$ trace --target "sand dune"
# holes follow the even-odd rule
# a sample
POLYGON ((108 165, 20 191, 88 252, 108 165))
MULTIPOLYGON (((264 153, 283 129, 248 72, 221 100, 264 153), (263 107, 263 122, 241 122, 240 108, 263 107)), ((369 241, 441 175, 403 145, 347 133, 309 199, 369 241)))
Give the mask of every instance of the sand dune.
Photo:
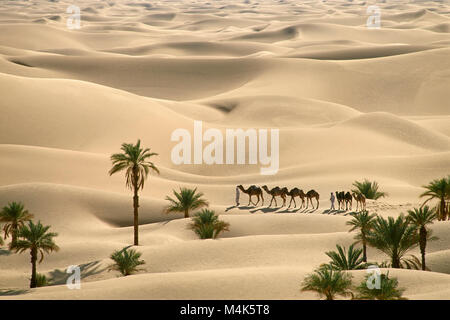
MULTIPOLYGON (((368 2, 339 0, 327 1, 155 1, 76 1, 81 11, 81 29, 68 29, 67 1, 0 1, 0 208, 12 201, 22 201, 34 216, 60 234, 55 240, 62 250, 46 257, 37 270, 53 280, 52 286, 28 290, 30 267, 28 254, 14 254, 0 247, 0 299, 317 299, 313 293, 299 292, 300 284, 306 274, 329 259, 324 252, 335 249, 335 244, 351 245, 354 234, 348 232, 348 212, 329 213, 329 192, 351 189, 353 180, 374 179, 390 197, 367 202, 367 209, 384 217, 397 216, 421 204, 422 185, 450 173, 450 64, 449 3, 438 1, 387 0, 375 3, 381 9, 381 29, 366 28, 368 2), (203 130, 214 128, 225 134, 227 129, 280 129, 279 170, 275 176, 260 175, 260 165, 175 165, 171 158, 171 132, 182 127, 193 134, 194 120, 203 120, 203 130), (153 159, 161 172, 150 176, 140 196, 140 251, 147 263, 140 273, 125 278, 108 271, 110 253, 132 243, 132 198, 122 175, 109 176, 110 156, 125 142, 134 142, 139 138, 159 156, 153 159), (181 214, 165 214, 166 196, 179 187, 197 187, 224 221, 230 222, 230 230, 216 240, 198 240, 181 214), (242 195, 241 207, 234 207, 234 191, 237 184, 299 187, 306 191, 313 188, 321 194, 319 209, 268 208, 270 197, 266 193, 264 206, 246 206, 249 197, 242 195), (68 265, 82 266, 82 290, 68 290, 65 285, 68 265)), ((437 222, 430 227, 439 239, 427 245, 427 260, 432 272, 390 269, 409 299, 448 299, 450 295, 450 222, 437 222)), ((371 261, 383 262, 388 257, 371 247, 367 250, 371 261)), ((355 283, 362 281, 365 270, 351 272, 355 283)))

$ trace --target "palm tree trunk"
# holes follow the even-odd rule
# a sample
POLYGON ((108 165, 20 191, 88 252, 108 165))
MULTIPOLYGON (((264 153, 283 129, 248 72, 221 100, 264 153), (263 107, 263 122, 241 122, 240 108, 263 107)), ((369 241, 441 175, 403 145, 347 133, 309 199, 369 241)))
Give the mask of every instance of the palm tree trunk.
POLYGON ((184 214, 185 218, 189 218, 189 213, 188 209, 185 209, 185 210, 184 214))
POLYGON ((425 253, 426 245, 427 232, 424 226, 422 226, 420 230, 420 234, 419 235, 420 239, 419 242, 421 254, 422 262, 422 270, 425 271, 426 269, 425 253))
POLYGON ((31 256, 32 272, 30 284, 30 288, 36 288, 37 286, 36 276, 37 276, 36 268, 37 256, 37 250, 32 248, 30 254, 31 256))
POLYGON ((11 246, 15 246, 15 245, 17 241, 17 231, 18 227, 17 224, 13 223, 11 227, 11 246))
POLYGON ((134 245, 137 246, 139 245, 138 237, 139 233, 139 221, 138 216, 139 200, 137 187, 135 187, 134 190, 133 202, 134 214, 134 245))
POLYGON ((367 262, 367 253, 366 242, 364 234, 362 237, 363 247, 363 262, 367 262))
POLYGON ((398 256, 396 255, 395 254, 392 258, 392 268, 400 268, 400 260, 398 256))

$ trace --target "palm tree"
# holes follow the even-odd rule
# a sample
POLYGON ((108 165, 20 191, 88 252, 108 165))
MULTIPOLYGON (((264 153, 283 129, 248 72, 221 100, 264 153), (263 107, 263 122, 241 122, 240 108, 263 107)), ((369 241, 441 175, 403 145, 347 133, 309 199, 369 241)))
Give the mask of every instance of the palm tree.
POLYGON ((428 199, 424 202, 422 206, 423 206, 428 202, 434 199, 440 200, 439 201, 436 212, 439 221, 443 221, 448 217, 450 220, 449 207, 445 201, 450 199, 450 175, 446 178, 438 179, 434 180, 427 185, 423 186, 427 191, 423 193, 420 197, 428 197, 428 199))
POLYGON ((202 198, 204 193, 198 192, 197 194, 197 188, 193 189, 184 188, 180 188, 180 193, 173 190, 174 196, 175 194, 176 200, 168 196, 165 198, 171 203, 166 209, 166 213, 176 212, 180 212, 184 213, 185 218, 189 218, 189 212, 193 210, 208 206, 210 204, 206 200, 202 198))
POLYGON ((359 193, 363 194, 366 198, 367 199, 371 199, 376 200, 382 197, 384 197, 388 196, 388 193, 378 191, 379 187, 378 183, 376 181, 372 182, 371 182, 367 179, 366 178, 363 182, 355 181, 352 186, 356 187, 356 189, 352 189, 352 192, 359 193))
POLYGON ((415 225, 419 233, 419 246, 421 254, 422 261, 421 262, 422 270, 426 270, 425 253, 427 242, 427 240, 436 240, 436 237, 431 237, 431 232, 433 231, 427 229, 426 225, 432 224, 437 217, 437 215, 434 209, 430 209, 427 205, 422 208, 414 208, 414 210, 408 210, 408 218, 410 222, 415 225))
POLYGON ((352 277, 349 273, 340 271, 333 270, 331 266, 326 265, 319 268, 314 271, 314 273, 307 275, 302 284, 301 291, 312 291, 318 293, 320 297, 324 297, 328 300, 334 300, 337 295, 346 296, 352 295, 350 290, 352 282, 352 277))
POLYGON ((24 225, 24 223, 31 220, 34 216, 27 211, 29 210, 24 210, 24 205, 19 202, 11 202, 7 206, 3 207, 2 211, 0 213, 0 222, 5 223, 3 227, 4 235, 5 240, 10 234, 12 239, 11 241, 11 245, 15 245, 17 238, 17 232, 20 227, 24 225))
POLYGON ((354 245, 352 244, 347 251, 345 247, 341 247, 340 245, 336 245, 337 251, 330 251, 325 254, 332 259, 329 265, 335 270, 354 270, 365 269, 366 265, 363 260, 361 256, 362 252, 362 249, 354 249, 354 245))
POLYGON ((402 296, 404 289, 398 287, 398 280, 395 278, 389 278, 389 273, 385 274, 380 274, 380 288, 369 288, 367 284, 368 278, 372 275, 367 275, 365 279, 356 289, 358 293, 355 299, 372 300, 407 300, 402 296))
POLYGON ((122 153, 112 154, 111 159, 113 166, 109 172, 110 176, 120 171, 125 170, 126 182, 126 186, 133 191, 134 225, 134 245, 138 246, 138 235, 139 221, 138 217, 139 199, 138 192, 144 188, 144 183, 149 173, 150 169, 159 174, 159 170, 157 168, 152 162, 148 161, 149 158, 158 154, 152 153, 149 148, 144 149, 142 148, 139 139, 135 145, 131 144, 123 143, 121 147, 122 153))
POLYGON ((229 231, 229 223, 222 221, 220 221, 214 211, 206 209, 204 209, 198 213, 192 218, 193 222, 188 226, 202 239, 216 239, 220 233, 225 231, 229 231))
POLYGON ((366 236, 367 243, 372 246, 380 250, 389 256, 391 260, 391 266, 394 268, 402 268, 403 266, 402 261, 405 254, 412 249, 417 246, 418 240, 417 234, 415 226, 410 224, 408 220, 402 214, 395 219, 389 216, 387 220, 382 217, 377 217, 374 223, 372 230, 370 230, 366 236))
POLYGON ((36 263, 38 258, 38 254, 40 254, 39 264, 44 260, 44 253, 50 254, 48 253, 59 250, 59 247, 54 243, 53 238, 57 236, 57 233, 48 232, 50 226, 43 226, 39 220, 35 225, 32 221, 29 221, 27 225, 23 225, 18 229, 17 236, 18 238, 15 244, 11 244, 10 250, 21 253, 27 250, 30 250, 32 269, 30 288, 35 288, 37 285, 37 280, 36 263))
POLYGON ((359 233, 355 237, 356 243, 362 243, 363 249, 363 261, 367 263, 367 240, 366 238, 368 233, 372 228, 377 214, 371 214, 367 211, 363 211, 358 213, 351 213, 353 219, 347 222, 347 225, 351 226, 350 232, 358 229, 359 233))
POLYGON ((116 270, 122 273, 122 275, 127 276, 132 274, 138 271, 138 266, 146 264, 144 260, 139 260, 142 254, 133 249, 129 249, 129 247, 126 247, 121 250, 117 250, 112 253, 110 257, 115 263, 110 266, 110 270, 116 270))

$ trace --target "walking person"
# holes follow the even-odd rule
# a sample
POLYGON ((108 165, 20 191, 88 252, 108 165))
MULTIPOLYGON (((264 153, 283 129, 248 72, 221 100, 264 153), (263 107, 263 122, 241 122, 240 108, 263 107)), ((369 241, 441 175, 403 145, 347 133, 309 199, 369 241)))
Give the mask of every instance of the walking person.
POLYGON ((238 187, 236 185, 236 199, 235 197, 236 202, 236 206, 237 208, 240 204, 239 202, 240 196, 240 192, 238 187))
POLYGON ((335 204, 334 206, 335 200, 335 196, 333 192, 331 192, 330 200, 331 202, 331 206, 330 211, 333 210, 335 210, 335 204))

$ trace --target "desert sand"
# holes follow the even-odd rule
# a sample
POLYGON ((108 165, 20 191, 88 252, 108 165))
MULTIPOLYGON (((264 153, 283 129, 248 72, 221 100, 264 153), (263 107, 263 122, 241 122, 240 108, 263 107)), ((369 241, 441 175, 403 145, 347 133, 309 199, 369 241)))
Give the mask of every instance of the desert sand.
MULTIPOLYGON (((383 1, 307 0, 193 1, 87 0, 71 1, 0 1, 0 206, 20 200, 37 219, 52 226, 60 252, 49 254, 37 270, 53 280, 52 286, 28 290, 31 267, 28 254, 10 254, 4 246, 0 251, 0 299, 317 299, 316 294, 299 291, 304 276, 329 259, 324 252, 354 242, 345 223, 351 218, 344 213, 327 215, 329 192, 351 189, 353 181, 366 178, 377 181, 389 197, 367 203, 368 210, 383 216, 395 216, 421 204, 422 184, 450 174, 450 4, 444 1, 387 0, 383 1), (258 165, 175 165, 171 159, 171 133, 179 127, 192 131, 194 119, 202 121, 204 128, 280 128, 280 167, 277 175, 261 176, 258 165), (145 270, 127 278, 107 269, 112 251, 132 244, 132 196, 122 175, 109 176, 110 154, 118 152, 122 142, 135 142, 138 138, 160 156, 153 159, 162 174, 150 176, 141 195, 139 251, 146 262, 145 270), (232 226, 218 240, 198 240, 181 214, 164 214, 165 197, 180 187, 197 187, 211 203, 210 207, 232 226), (232 208, 236 184, 297 187, 307 190, 314 188, 321 194, 320 208, 315 211, 272 210, 265 206, 232 208), (67 266, 82 266, 81 290, 70 290, 65 286, 67 266), (368 5, 378 5, 381 10, 381 28, 372 30, 366 27, 368 5), (73 3, 81 8, 81 29, 67 29, 68 9, 73 3)), ((439 240, 429 243, 426 257, 432 271, 392 270, 409 299, 450 299, 450 221, 435 223, 432 228, 439 240)), ((388 257, 369 247, 370 260, 384 261, 388 257)), ((355 281, 364 277, 365 271, 352 271, 355 281)))

